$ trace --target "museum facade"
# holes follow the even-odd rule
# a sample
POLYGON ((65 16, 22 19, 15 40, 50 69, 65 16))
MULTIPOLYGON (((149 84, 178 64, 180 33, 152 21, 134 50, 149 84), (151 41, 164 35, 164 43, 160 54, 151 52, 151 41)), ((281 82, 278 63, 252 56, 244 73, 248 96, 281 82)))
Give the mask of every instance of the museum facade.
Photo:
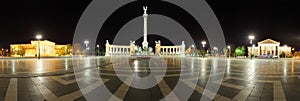
POLYGON ((250 56, 251 52, 254 56, 258 56, 269 55, 276 56, 280 57, 278 56, 283 53, 288 56, 291 55, 292 55, 292 48, 289 46, 288 45, 280 46, 280 42, 275 41, 271 39, 268 39, 258 42, 258 46, 256 46, 248 47, 248 56, 250 56))
POLYGON ((11 44, 10 47, 10 53, 12 57, 22 57, 20 56, 29 57, 34 57, 38 56, 39 53, 41 57, 42 56, 52 56, 71 55, 72 53, 72 46, 70 45, 58 45, 55 43, 47 40, 39 41, 35 40, 37 41, 31 41, 31 43, 29 44, 11 44))

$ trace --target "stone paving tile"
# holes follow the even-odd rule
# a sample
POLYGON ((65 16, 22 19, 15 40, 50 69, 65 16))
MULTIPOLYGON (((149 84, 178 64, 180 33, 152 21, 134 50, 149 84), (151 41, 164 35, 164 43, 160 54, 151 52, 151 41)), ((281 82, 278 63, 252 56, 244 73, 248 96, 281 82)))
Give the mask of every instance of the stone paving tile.
POLYGON ((174 71, 170 72, 166 72, 166 75, 178 74, 182 73, 179 71, 174 71))
POLYGON ((109 99, 112 95, 112 92, 111 94, 107 93, 103 93, 105 89, 106 90, 107 88, 103 85, 99 87, 96 87, 98 88, 92 90, 92 91, 88 93, 83 96, 82 96, 74 100, 77 101, 87 101, 86 98, 91 98, 88 100, 97 101, 105 101, 109 99))
POLYGON ((18 94, 18 99, 24 101, 40 101, 44 100, 44 98, 40 91, 39 91, 37 87, 31 79, 32 78, 18 78, 18 86, 17 90, 18 88, 17 96, 18 94))
POLYGON ((296 78, 284 78, 284 80, 282 80, 282 85, 285 95, 286 96, 288 101, 292 101, 296 99, 300 99, 299 93, 300 95, 300 89, 299 84, 300 86, 300 80, 296 78))
POLYGON ((230 83, 230 84, 243 85, 244 86, 248 84, 248 81, 243 80, 229 79, 225 81, 222 82, 230 83))
POLYGON ((76 79, 76 77, 74 76, 68 76, 66 77, 60 77, 60 79, 62 79, 66 81, 68 81, 76 79))
POLYGON ((114 94, 116 92, 123 82, 118 78, 116 77, 111 78, 108 82, 107 81, 104 85, 108 88, 107 89, 111 90, 109 91, 114 94))
POLYGON ((250 96, 245 100, 248 101, 260 101, 260 98, 258 97, 250 96))
POLYGON ((64 85, 54 80, 47 77, 42 77, 43 84, 50 90, 58 97, 71 93, 75 91, 79 90, 79 88, 77 84, 78 83, 74 83, 69 85, 64 85))
POLYGON ((218 94, 219 94, 226 97, 233 99, 241 90, 233 88, 226 87, 224 86, 220 86, 219 91, 218 89, 218 94))
MULTIPOLYGON (((221 87, 218 92, 218 98, 225 97, 233 99, 237 94, 239 94, 243 86, 247 87, 251 87, 251 91, 245 97, 247 101, 259 101, 285 100, 299 100, 300 89, 299 85, 300 83, 300 79, 296 77, 299 73, 295 73, 292 75, 288 69, 287 75, 280 74, 276 74, 276 72, 265 72, 270 68, 259 69, 265 66, 257 66, 258 69, 254 73, 253 79, 248 76, 251 76, 247 69, 241 67, 242 63, 237 62, 233 62, 230 72, 225 74, 225 78, 229 78, 231 77, 234 79, 229 79, 222 81, 234 85, 240 85, 242 86, 236 89, 231 86, 219 86, 221 87), (277 92, 276 87, 274 82, 282 84, 282 88, 285 94, 280 94, 285 98, 276 99, 275 93, 277 92)), ((102 62, 108 65, 102 65, 99 72, 102 78, 111 79, 103 85, 97 88, 86 94, 86 96, 94 97, 98 98, 100 94, 96 91, 102 91, 108 88, 110 93, 114 94, 122 83, 116 76, 108 75, 104 75, 104 73, 111 74, 115 74, 111 67, 112 65, 107 61, 103 61, 103 58, 102 62), (101 70, 102 69, 107 69, 105 70, 101 70)), ((43 100, 43 97, 37 88, 30 78, 18 78, 18 99, 26 100, 31 101, 36 101, 43 100)), ((125 100, 133 101, 138 100, 158 100, 164 97, 161 90, 158 86, 156 86, 150 89, 143 90, 130 87, 127 94, 125 96, 125 100)), ((42 79, 42 84, 46 86, 52 92, 59 97, 79 90, 76 82, 72 83, 68 85, 64 85, 48 77, 38 77, 42 79)), ((181 68, 177 68, 181 62, 173 64, 172 58, 168 62, 168 64, 167 75, 172 75, 163 79, 170 88, 172 90, 177 85, 181 68)), ((199 80, 191 80, 190 82, 194 83, 200 87, 205 88, 210 72, 200 72, 199 76, 200 76, 199 80)), ((0 101, 4 99, 9 81, 9 79, 4 78, 0 78, 1 85, 0 86, 0 101)), ((207 96, 203 96, 201 93, 194 91, 192 95, 189 99, 189 101, 198 101, 202 97, 203 99, 210 100, 207 96)), ((91 79, 84 79, 80 81, 85 87, 97 81, 91 79)), ((75 76, 63 76, 63 77, 56 75, 61 79, 65 81, 75 80, 75 76)), ((138 74, 142 76, 146 76, 151 72, 139 72, 138 74)), ((82 95, 81 97, 77 97, 76 101, 84 101, 86 100, 82 95)), ((187 70, 182 71, 182 73, 189 73, 191 72, 190 68, 183 68, 187 70)), ((187 75, 183 76, 186 79, 194 77, 198 75, 187 75)), ((109 99, 112 95, 107 94, 107 97, 97 99, 95 100, 109 99)), ((146 61, 141 61, 141 66, 145 66, 146 61)), ((202 63, 195 63, 194 66, 200 66, 202 63)), ((83 75, 85 74, 80 74, 79 77, 90 77, 83 75)), ((206 67, 211 67, 211 64, 207 64, 206 67)), ((210 68, 205 68, 206 71, 210 71, 210 68)), ((142 68, 148 70, 146 66, 142 68)), ((127 73, 127 71, 123 71, 122 73, 127 73)), ((209 59, 208 62, 212 62, 209 59)), ((88 75, 93 75, 92 73, 88 75)), ((277 88, 281 88, 281 86, 277 88)))
POLYGON ((147 89, 138 89, 130 87, 124 99, 124 101, 155 101, 159 100, 163 98, 163 95, 160 90, 158 86, 154 86, 153 88, 147 89))
POLYGON ((208 80, 208 78, 199 78, 199 80, 197 80, 191 81, 197 84, 199 86, 203 88, 205 88, 208 80))
POLYGON ((105 75, 100 73, 99 75, 101 77, 99 78, 110 79, 113 77, 109 75, 105 75))
POLYGON ((162 79, 166 82, 166 84, 172 89, 174 89, 179 79, 179 77, 166 77, 162 79))
POLYGON ((272 101, 274 99, 273 92, 273 88, 274 90, 273 85, 275 84, 271 83, 257 83, 256 86, 255 86, 247 99, 247 100, 252 101, 255 99, 257 99, 265 101, 272 101))
POLYGON ((196 92, 198 91, 194 91, 190 97, 189 97, 188 101, 200 101, 202 99, 204 101, 210 100, 208 101, 213 100, 211 99, 206 96, 202 95, 203 94, 196 92))
POLYGON ((10 79, 11 78, 0 78, 0 84, 1 82, 0 87, 0 101, 4 101, 5 99, 6 93, 9 85, 10 79))
MULTIPOLYGON (((58 77, 61 79, 67 81, 75 80, 77 78, 85 78, 86 76, 86 74, 82 73, 80 74, 75 75, 77 76, 74 75, 70 76, 58 77)), ((97 74, 88 72, 90 77, 96 77, 99 75, 97 74)))
MULTIPOLYGON (((103 73, 115 74, 115 71, 107 70, 101 70, 98 72, 103 73)), ((118 72, 122 73, 126 73, 128 72, 120 71, 118 72)))
POLYGON ((163 99, 161 98, 165 98, 164 97, 159 87, 158 86, 157 84, 155 87, 154 85, 154 87, 150 89, 151 99, 155 101, 158 100, 163 99))
POLYGON ((247 79, 248 77, 249 76, 242 75, 232 74, 228 73, 230 74, 227 73, 223 76, 226 77, 235 77, 247 79))
POLYGON ((83 97, 85 96, 83 96, 79 98, 74 100, 75 101, 88 101, 83 97))

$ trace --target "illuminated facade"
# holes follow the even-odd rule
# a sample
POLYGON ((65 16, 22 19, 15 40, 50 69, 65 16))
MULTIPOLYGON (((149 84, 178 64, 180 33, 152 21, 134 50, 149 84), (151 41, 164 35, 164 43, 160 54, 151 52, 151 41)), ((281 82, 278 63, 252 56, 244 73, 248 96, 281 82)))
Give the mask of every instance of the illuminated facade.
POLYGON ((31 44, 11 44, 10 47, 11 52, 11 56, 16 57, 24 56, 25 57, 34 57, 38 56, 40 50, 40 55, 43 56, 53 56, 70 55, 72 53, 71 46, 65 45, 57 45, 53 42, 46 40, 42 40, 44 41, 31 41, 31 44))
POLYGON ((248 55, 249 57, 251 53, 251 49, 254 56, 268 55, 277 56, 279 57, 280 54, 284 52, 287 56, 292 55, 292 49, 291 47, 286 45, 282 46, 280 46, 280 42, 275 41, 271 39, 268 39, 264 40, 260 42, 258 42, 258 46, 256 47, 248 47, 248 55))

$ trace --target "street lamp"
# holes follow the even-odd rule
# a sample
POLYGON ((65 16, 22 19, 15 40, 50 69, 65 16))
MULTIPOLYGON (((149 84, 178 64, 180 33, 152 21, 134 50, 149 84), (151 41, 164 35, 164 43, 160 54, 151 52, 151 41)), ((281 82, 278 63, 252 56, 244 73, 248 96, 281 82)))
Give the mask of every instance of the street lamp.
POLYGON ((217 56, 218 48, 217 47, 213 47, 214 56, 216 57, 217 56))
POLYGON ((205 47, 206 43, 206 41, 202 41, 201 44, 203 45, 203 49, 205 47))
POLYGON ((90 41, 85 40, 87 41, 84 41, 84 43, 86 46, 87 49, 89 42, 90 41))
POLYGON ((88 45, 89 43, 89 41, 87 39, 86 41, 84 41, 85 46, 86 44, 86 53, 89 49, 88 45))
POLYGON ((206 41, 202 41, 201 43, 203 48, 203 55, 202 53, 203 59, 205 54, 205 49, 206 41))
POLYGON ((96 48, 97 46, 97 54, 99 57, 99 47, 101 46, 97 45, 96 48))
POLYGON ((227 45, 229 46, 227 46, 229 54, 229 59, 231 55, 231 46, 227 45))
POLYGON ((252 35, 251 35, 248 37, 250 41, 251 49, 250 57, 252 60, 253 50, 253 44, 252 46, 253 42, 253 40, 256 38, 252 35))
POLYGON ((42 37, 42 35, 36 35, 36 39, 38 39, 38 59, 40 59, 40 40, 42 37))

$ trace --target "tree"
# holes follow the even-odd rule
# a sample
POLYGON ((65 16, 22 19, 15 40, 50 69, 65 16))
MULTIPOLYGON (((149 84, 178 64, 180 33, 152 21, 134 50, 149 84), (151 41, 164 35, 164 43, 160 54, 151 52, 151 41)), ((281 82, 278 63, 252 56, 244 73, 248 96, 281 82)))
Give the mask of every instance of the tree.
POLYGON ((19 47, 17 51, 17 55, 19 55, 23 57, 25 54, 25 49, 23 47, 19 47))
POLYGON ((245 47, 243 46, 238 46, 235 50, 235 56, 244 56, 245 54, 245 47))
POLYGON ((229 50, 226 46, 225 48, 223 48, 224 55, 225 57, 229 56, 228 52, 229 54, 229 50))
POLYGON ((81 51, 82 53, 81 49, 81 45, 79 43, 75 43, 73 46, 73 50, 72 48, 74 55, 81 55, 82 54, 81 51))
POLYGON ((65 54, 70 54, 68 55, 72 54, 72 45, 71 44, 67 44, 67 53, 65 54))
POLYGON ((280 55, 279 54, 280 58, 285 58, 286 56, 285 52, 282 51, 280 55))
POLYGON ((66 48, 68 47, 61 47, 58 51, 58 55, 61 56, 65 56, 67 53, 67 49, 66 48))

